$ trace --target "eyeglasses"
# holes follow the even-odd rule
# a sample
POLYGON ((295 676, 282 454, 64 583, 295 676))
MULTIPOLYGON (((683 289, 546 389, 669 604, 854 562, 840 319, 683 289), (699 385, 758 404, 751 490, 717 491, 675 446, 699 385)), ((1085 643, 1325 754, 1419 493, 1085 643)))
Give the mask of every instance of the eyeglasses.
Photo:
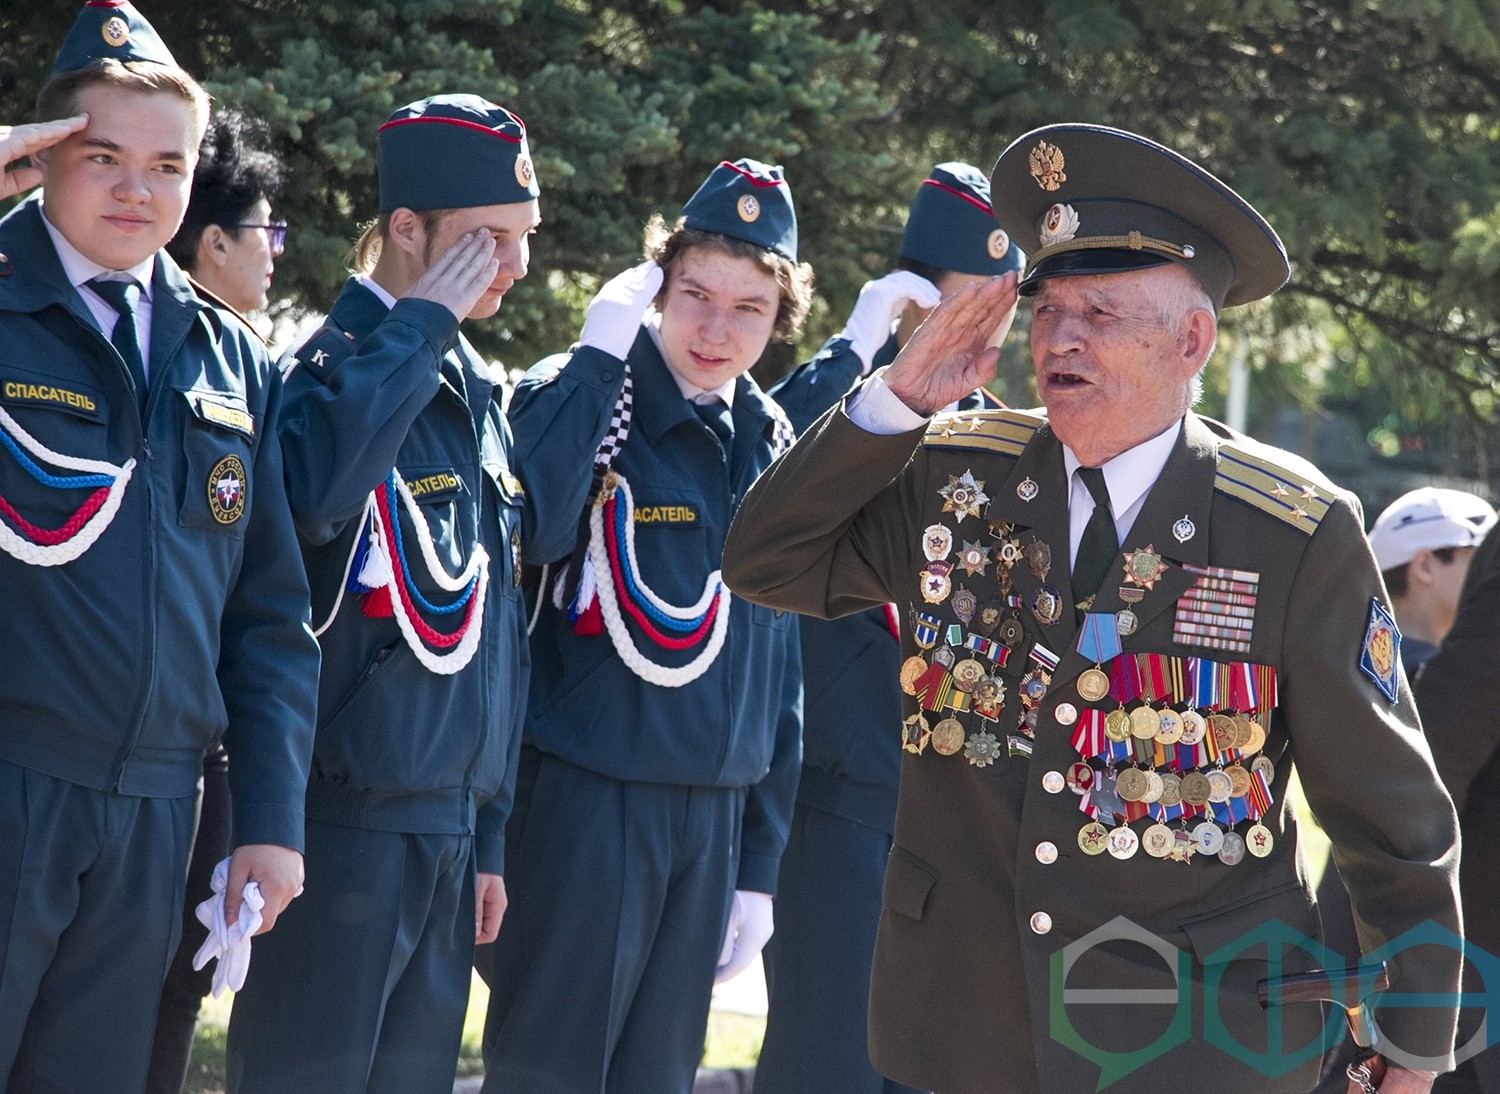
POLYGON ((284 251, 288 225, 286 221, 274 221, 266 224, 243 223, 237 224, 237 228, 252 228, 265 230, 268 234, 271 252, 273 256, 282 254, 284 251))

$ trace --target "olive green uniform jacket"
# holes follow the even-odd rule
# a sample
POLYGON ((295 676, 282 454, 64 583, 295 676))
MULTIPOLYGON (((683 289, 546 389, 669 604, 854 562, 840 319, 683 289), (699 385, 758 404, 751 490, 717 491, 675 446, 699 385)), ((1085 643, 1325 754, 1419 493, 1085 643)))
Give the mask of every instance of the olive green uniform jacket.
MULTIPOLYGON (((945 524, 957 550, 975 540, 998 546, 989 522, 1005 521, 1021 546, 1038 540, 1052 549, 1046 581, 1063 599, 1060 617, 1048 626, 1031 609, 1044 582, 1024 561, 1009 568, 1025 637, 998 672, 1007 692, 1003 713, 987 727, 999 738, 999 758, 984 767, 928 747, 905 756, 872 983, 871 1050, 876 1067, 896 1080, 941 1093, 1203 1090, 1219 1093, 1308 1090, 1319 1072, 1319 1031, 1341 1038, 1342 1016, 1306 1002, 1261 1011, 1255 985, 1266 976, 1321 967, 1319 924, 1286 785, 1294 770, 1334 845, 1367 954, 1391 943, 1392 991, 1436 994, 1379 1015, 1389 1042, 1443 1069, 1452 1046, 1458 962, 1457 827, 1401 675, 1394 703, 1360 667, 1374 602, 1387 598, 1362 532, 1359 504, 1302 461, 1191 414, 1121 550, 1156 549, 1166 570, 1132 607, 1140 622, 1122 649, 1275 666, 1280 690, 1262 754, 1272 762, 1271 853, 1229 865, 1208 854, 1185 860, 1083 854, 1077 835, 1089 818, 1058 777, 1079 761, 1065 709, 1118 706, 1082 700, 1076 681, 1094 663, 1080 654, 1068 570, 1068 492, 1061 445, 1040 415, 1005 410, 937 419, 926 431, 879 437, 861 430, 836 406, 756 482, 739 511, 725 549, 724 576, 735 593, 771 607, 831 618, 887 601, 940 619, 942 634, 959 621, 951 600, 924 600, 924 529, 945 524), (1224 567, 1259 575, 1248 654, 1174 643, 1174 606, 1196 579, 1184 566, 1224 567), (1038 642, 1061 657, 1037 712, 1033 742, 1019 731, 1021 679, 1038 642), (939 491, 970 470, 989 502, 962 522, 939 491), (1401 937, 1416 928, 1438 944, 1405 953, 1401 937)), ((1115 614, 1123 608, 1124 569, 1105 581, 1091 610, 1115 614)), ((954 567, 951 585, 995 594, 995 568, 972 575, 954 567)), ((870 726, 871 747, 882 747, 902 726, 870 726)), ((903 656, 926 656, 905 627, 903 656)), ((983 727, 966 715, 970 740, 983 727)))

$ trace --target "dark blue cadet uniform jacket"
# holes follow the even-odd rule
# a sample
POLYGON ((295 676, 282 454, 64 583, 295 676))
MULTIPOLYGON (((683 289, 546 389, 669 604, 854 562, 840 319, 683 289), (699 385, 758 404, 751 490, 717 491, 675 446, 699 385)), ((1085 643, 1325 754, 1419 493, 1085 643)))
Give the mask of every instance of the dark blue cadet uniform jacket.
MULTIPOLYGON (((707 672, 681 688, 644 682, 620 659, 608 634, 577 636, 564 611, 553 609, 550 576, 533 642, 534 674, 526 737, 531 743, 574 764, 626 781, 750 789, 743 822, 737 888, 772 893, 790 822, 800 761, 801 679, 794 618, 733 598, 725 647, 707 672)), ((707 575, 719 568, 722 545, 740 497, 772 457, 776 407, 747 376, 735 382, 733 459, 727 463, 715 436, 687 401, 644 327, 629 355, 634 394, 631 433, 612 467, 629 482, 636 508, 635 545, 641 577, 667 602, 687 607, 700 599, 707 575)), ((623 362, 589 346, 535 365, 519 384, 509 412, 530 494, 549 529, 576 523, 587 499, 592 461, 623 385, 623 362)), ((627 622, 638 647, 660 665, 681 665, 696 652, 662 650, 627 622)), ((556 562, 572 553, 573 534, 547 544, 547 557, 556 562)), ((527 557, 544 558, 541 543, 527 557)))
MULTIPOLYGON (((899 677, 901 650, 884 609, 867 609, 835 620, 799 616, 805 694, 803 769, 797 800, 833 814, 889 833, 893 833, 901 759, 898 734, 901 712, 899 677)), ((861 377, 862 363, 847 338, 836 337, 772 388, 769 394, 782 406, 798 435, 843 398, 861 377)), ((875 355, 872 369, 892 362, 898 349, 894 335, 875 355)), ((999 405, 982 391, 960 401, 962 411, 999 405)))
MULTIPOLYGON (((356 538, 365 533, 365 499, 396 467, 416 498, 447 575, 460 573, 478 541, 490 556, 490 577, 480 644, 471 661, 454 675, 437 675, 422 664, 405 642, 393 617, 367 618, 355 593, 346 591, 334 623, 321 635, 323 659, 312 775, 307 792, 308 818, 383 831, 475 834, 478 869, 503 873, 503 832, 514 786, 529 665, 519 574, 524 495, 512 469, 511 440, 488 369, 457 332, 457 320, 447 308, 429 301, 401 300, 391 310, 356 279, 348 281, 321 328, 285 361, 287 398, 281 429, 291 499, 313 592, 313 622, 320 628, 332 612, 356 538)), ((401 505, 402 539, 412 578, 429 603, 447 605, 455 596, 438 588, 427 571, 410 518, 401 505)), ((439 632, 452 632, 458 619, 421 615, 439 632)))
MULTIPOLYGON (((284 493, 280 452, 272 431, 283 391, 255 335, 196 296, 170 257, 156 256, 149 399, 143 422, 127 368, 67 280, 33 199, 0 220, 0 404, 16 425, 55 454, 135 467, 114 520, 86 553, 62 565, 38 568, 0 552, 0 651, 0 758, 91 789, 155 798, 194 794, 202 753, 223 734, 233 760, 236 841, 302 847, 304 782, 311 739, 318 649, 307 627, 307 589, 284 493), (215 486, 236 460, 241 493, 215 498, 215 486)), ((13 427, 6 428, 11 444, 0 450, 0 495, 33 526, 58 529, 89 496, 89 488, 53 488, 26 471, 13 427)), ((80 475, 47 461, 45 470, 60 478, 80 475)))

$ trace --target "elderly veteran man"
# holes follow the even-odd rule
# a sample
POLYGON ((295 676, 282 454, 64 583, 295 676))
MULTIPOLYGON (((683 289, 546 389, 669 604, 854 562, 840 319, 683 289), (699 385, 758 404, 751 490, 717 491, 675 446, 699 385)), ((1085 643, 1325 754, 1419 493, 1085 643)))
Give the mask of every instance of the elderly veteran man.
POLYGON ((228 1034, 228 1089, 232 1092, 451 1092, 468 996, 474 944, 494 939, 506 907, 503 833, 515 780, 529 665, 519 573, 524 511, 496 376, 459 332, 461 323, 495 316, 507 291, 528 272, 530 238, 540 221, 539 196, 523 122, 504 108, 475 95, 446 93, 403 106, 377 131, 380 213, 357 246, 359 273, 347 280, 322 327, 285 361, 287 404, 280 426, 289 492, 308 570, 323 658, 312 774, 307 786, 307 853, 314 884, 274 946, 264 946, 236 1003, 228 1034))
MULTIPOLYGON (((870 967, 881 908, 881 889, 894 826, 901 750, 895 737, 871 744, 868 726, 894 723, 900 717, 900 647, 893 606, 886 604, 831 621, 802 617, 799 629, 806 682, 802 771, 790 838, 781 862, 776 932, 764 951, 769 1000, 766 1032, 754 1079, 761 1094, 823 1094, 893 1094, 908 1089, 883 1078, 869 1065, 866 1020, 870 967)), ((992 218, 988 175, 966 162, 938 163, 916 190, 900 244, 896 270, 865 284, 842 332, 771 391, 799 432, 808 427, 874 367, 888 364, 939 300, 965 284, 1020 269, 1025 257, 992 218)), ((983 387, 959 400, 954 409, 999 408, 998 401, 983 387)), ((993 597, 974 609, 999 615, 1002 604, 993 597)))
POLYGON ((1198 375, 1213 348, 1218 310, 1268 296, 1289 276, 1281 242, 1251 206, 1202 168, 1161 146, 1120 130, 1067 123, 1030 132, 1002 153, 991 179, 997 217, 1014 239, 1040 245, 1018 290, 1033 299, 1032 354, 1045 411, 926 417, 991 376, 998 354, 989 344, 1018 292, 1010 276, 961 291, 938 308, 890 367, 812 427, 746 496, 726 546, 725 575, 735 592, 767 605, 828 617, 894 600, 906 615, 902 742, 907 752, 872 979, 871 1057, 884 1074, 944 1094, 1210 1087, 1217 1092, 1305 1091, 1318 1076, 1321 1035, 1337 1038, 1339 1021, 1311 1003, 1257 1007, 1257 981, 1323 963, 1287 783, 1296 766, 1349 884, 1365 950, 1389 959, 1394 990, 1417 994, 1379 1012, 1390 1064, 1383 1091, 1423 1091, 1451 1060, 1458 967, 1455 818, 1419 729, 1396 657, 1397 638, 1355 501, 1293 455, 1265 447, 1191 413, 1198 375), (959 582, 1005 599, 1006 615, 992 630, 954 600, 959 582))
POLYGON ((224 916, 242 932, 272 925, 302 884, 303 792, 311 741, 318 656, 274 432, 282 387, 256 336, 231 315, 200 297, 163 248, 182 219, 208 110, 207 96, 130 3, 93 1, 82 9, 37 100, 40 125, 0 129, 0 165, 29 152, 34 166, 6 174, 0 195, 42 182, 42 191, 0 220, 0 376, 0 644, 6 663, 0 674, 0 1092, 141 1090, 162 981, 178 939, 201 756, 222 738, 237 769, 231 794, 236 847, 229 864, 224 916), (239 913, 247 882, 254 882, 264 906, 239 913))

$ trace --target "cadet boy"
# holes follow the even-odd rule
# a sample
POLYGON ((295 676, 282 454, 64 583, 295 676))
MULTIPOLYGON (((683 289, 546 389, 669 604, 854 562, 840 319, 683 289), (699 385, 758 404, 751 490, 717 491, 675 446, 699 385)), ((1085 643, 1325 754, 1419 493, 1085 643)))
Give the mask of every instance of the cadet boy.
POLYGON ((514 114, 477 96, 451 93, 398 109, 377 133, 381 212, 356 249, 360 272, 347 281, 322 328, 286 360, 287 402, 280 426, 290 494, 313 588, 314 617, 324 652, 312 773, 307 789, 309 869, 318 881, 273 945, 259 951, 229 1029, 229 1090, 243 1092, 451 1092, 466 1007, 474 943, 493 939, 505 909, 503 828, 511 799, 527 682, 525 615, 518 584, 524 504, 494 376, 458 331, 461 320, 489 318, 529 265, 529 239, 539 222, 538 191, 523 124, 514 114))
POLYGON ((517 898, 484 968, 492 993, 485 1035, 486 1091, 688 1094, 700 1058, 713 981, 744 969, 769 937, 778 863, 790 820, 799 760, 801 686, 794 620, 730 597, 718 578, 720 551, 737 499, 791 436, 785 417, 746 375, 773 336, 789 336, 807 309, 812 271, 799 264, 792 198, 780 168, 745 159, 715 167, 669 234, 658 216, 646 229, 647 262, 608 283, 590 307, 577 348, 533 367, 519 386, 509 413, 539 507, 585 525, 572 565, 545 578, 533 646, 533 690, 507 858, 517 898))
POLYGON ((259 885, 267 931, 302 884, 303 793, 311 738, 318 651, 307 624, 307 591, 286 499, 275 427, 280 381, 250 330, 199 298, 162 248, 182 220, 208 99, 131 4, 95 2, 83 8, 38 99, 38 117, 54 123, 7 131, 5 161, 30 151, 36 170, 7 176, 7 193, 40 179, 43 191, 0 222, 0 522, 0 641, 7 653, 0 698, 0 1091, 138 1091, 143 1083, 162 980, 178 939, 200 758, 222 735, 235 764, 234 831, 226 914, 234 922, 247 881, 259 885))
POLYGON ((1387 949, 1394 990, 1428 995, 1378 1012, 1390 1065, 1382 1091, 1424 1091, 1450 1060, 1459 963, 1455 819, 1401 680, 1394 628, 1354 499, 1299 460, 1193 415, 1196 379, 1213 346, 1219 309, 1268 296, 1289 276, 1281 242, 1251 206, 1199 166, 1133 133, 1068 123, 1032 131, 1001 154, 990 180, 998 219, 1013 239, 1037 241, 1021 291, 1034 297, 1031 349, 1045 412, 928 417, 994 374, 993 331, 1017 299, 1012 277, 962 290, 934 312, 886 373, 820 420, 746 496, 725 550, 725 577, 736 591, 775 607, 829 616, 897 600, 916 620, 904 643, 904 769, 872 982, 872 1055, 882 1073, 940 1094, 1075 1092, 1106 1083, 1122 1093, 1208 1085, 1221 1094, 1307 1090, 1317 1076, 1323 1012, 1309 1003, 1258 1007, 1256 982, 1323 963, 1285 788, 1295 762, 1349 884, 1365 950, 1387 949), (960 584, 1004 598, 1006 613, 994 628, 956 600, 960 584))
MULTIPOLYGON (((834 1091, 855 1094, 908 1090, 881 1077, 869 1064, 866 1018, 870 967, 881 904, 881 884, 892 844, 901 751, 893 729, 900 724, 899 639, 894 610, 887 605, 830 621, 807 617, 799 620, 804 679, 814 684, 805 699, 802 771, 790 839, 781 864, 776 932, 764 951, 769 1000, 766 1035, 754 1077, 763 1094, 834 1091)), ((874 367, 887 365, 933 306, 963 285, 1020 269, 1025 258, 992 217, 988 177, 976 167, 952 161, 935 166, 914 195, 894 271, 865 285, 842 333, 771 391, 798 431, 804 430, 874 367)), ((958 402, 957 409, 997 408, 999 403, 983 387, 958 402)))

